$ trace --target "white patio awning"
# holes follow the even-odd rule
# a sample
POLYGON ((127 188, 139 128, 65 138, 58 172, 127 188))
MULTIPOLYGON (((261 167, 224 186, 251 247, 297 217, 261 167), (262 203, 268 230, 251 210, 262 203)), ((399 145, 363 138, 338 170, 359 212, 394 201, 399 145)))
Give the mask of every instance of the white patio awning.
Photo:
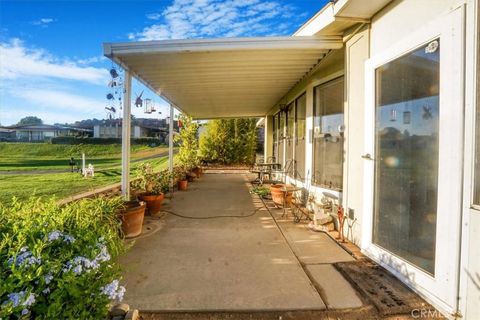
POLYGON ((275 37, 173 40, 119 43, 104 43, 104 54, 130 72, 134 77, 182 111, 197 119, 206 119, 232 117, 246 117, 263 116, 299 81, 323 58, 328 51, 342 48, 343 44, 341 37, 333 36, 321 37, 275 37))

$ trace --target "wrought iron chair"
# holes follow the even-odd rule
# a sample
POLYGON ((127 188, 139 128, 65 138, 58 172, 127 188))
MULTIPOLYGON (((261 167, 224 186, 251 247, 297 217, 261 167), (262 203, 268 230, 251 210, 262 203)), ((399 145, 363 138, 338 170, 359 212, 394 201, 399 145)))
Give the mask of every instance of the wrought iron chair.
POLYGON ((249 172, 255 174, 257 174, 257 178, 251 182, 253 183, 251 184, 257 184, 261 185, 263 184, 264 176, 265 172, 263 168, 258 165, 264 163, 264 159, 263 157, 259 157, 250 169, 249 172))
POLYGON ((301 181, 303 181, 303 185, 301 189, 295 191, 292 198, 291 209, 295 224, 303 220, 310 221, 311 219, 310 215, 311 213, 310 209, 308 209, 308 204, 310 200, 312 195, 311 190, 312 182, 311 184, 311 179, 308 179, 309 174, 309 170, 305 178, 301 177, 297 171, 296 176, 300 178, 301 181))
POLYGON ((280 169, 272 169, 271 172, 272 178, 274 174, 275 175, 281 175, 282 179, 281 181, 284 183, 286 183, 286 177, 289 173, 293 173, 295 171, 293 171, 295 167, 295 160, 291 159, 290 159, 286 161, 284 167, 280 169))

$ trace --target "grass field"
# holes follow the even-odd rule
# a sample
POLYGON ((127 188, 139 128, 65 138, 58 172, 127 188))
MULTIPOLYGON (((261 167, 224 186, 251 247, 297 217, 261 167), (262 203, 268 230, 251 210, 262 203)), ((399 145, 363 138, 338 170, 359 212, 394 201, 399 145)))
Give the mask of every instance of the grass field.
MULTIPOLYGON (((71 152, 70 154, 84 150, 93 156, 88 162, 94 163, 96 169, 94 178, 84 178, 78 173, 59 173, 37 174, 33 171, 28 174, 0 174, 0 202, 10 202, 13 196, 21 199, 25 199, 32 195, 49 196, 54 196, 59 199, 79 193, 119 182, 121 177, 119 145, 102 145, 73 146, 38 144, 9 144, 0 143, 0 170, 17 170, 22 171, 39 169, 44 170, 68 168, 68 161, 69 157, 55 158, 56 154, 71 152), (22 159, 28 156, 28 161, 22 159)), ((148 157, 166 151, 165 147, 152 148, 143 146, 132 146, 132 158, 139 158, 148 157)), ((140 161, 151 163, 156 171, 168 167, 168 156, 140 161)), ((131 170, 133 176, 135 169, 140 162, 132 163, 131 170)))
MULTIPOLYGON (((52 170, 69 169, 68 165, 70 157, 74 157, 79 166, 81 166, 81 154, 85 153, 86 159, 86 163, 92 163, 96 169, 107 168, 120 164, 121 154, 121 144, 103 145, 56 145, 44 143, 0 143, 0 171, 48 170, 52 170)), ((153 156, 169 149, 165 146, 153 147, 138 145, 133 145, 131 151, 133 160, 153 156)))

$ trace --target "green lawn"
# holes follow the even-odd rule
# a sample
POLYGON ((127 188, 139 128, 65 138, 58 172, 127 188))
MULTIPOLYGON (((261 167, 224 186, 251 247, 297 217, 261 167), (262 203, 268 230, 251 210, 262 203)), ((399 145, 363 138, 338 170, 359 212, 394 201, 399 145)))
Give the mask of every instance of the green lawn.
MULTIPOLYGON (((0 143, 0 171, 48 170, 69 169, 68 164, 70 157, 74 157, 80 167, 81 165, 81 154, 85 152, 86 158, 86 164, 92 163, 96 169, 109 168, 120 164, 121 154, 121 144, 103 145, 56 145, 44 143, 0 143)), ((141 145, 132 145, 131 151, 133 160, 152 156, 169 150, 166 146, 152 147, 141 145)))
MULTIPOLYGON (((21 171, 38 170, 68 169, 68 160, 72 155, 80 162, 79 154, 85 151, 87 158, 86 164, 91 163, 95 166, 95 178, 84 178, 78 173, 57 173, 37 174, 33 171, 28 174, 0 174, 0 202, 9 202, 13 196, 24 199, 34 194, 44 196, 55 196, 59 199, 100 187, 120 182, 121 176, 121 145, 117 144, 111 145, 61 145, 26 143, 0 143, 0 171, 15 170, 21 171)), ((132 160, 153 156, 163 152, 167 152, 168 148, 164 146, 154 147, 135 145, 132 148, 132 160)), ((150 162, 156 171, 168 167, 168 155, 132 163, 132 175, 134 175, 136 166, 142 162, 150 162)))

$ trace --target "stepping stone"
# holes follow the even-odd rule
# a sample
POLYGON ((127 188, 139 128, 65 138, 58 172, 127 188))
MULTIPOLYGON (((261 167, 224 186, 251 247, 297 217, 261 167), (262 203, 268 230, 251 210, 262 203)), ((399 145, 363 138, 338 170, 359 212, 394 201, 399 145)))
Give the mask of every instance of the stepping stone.
POLYGON ((321 264, 319 265, 307 265, 306 268, 313 279, 316 286, 320 288, 321 294, 324 301, 328 308, 333 309, 360 308, 363 304, 355 290, 350 284, 331 264, 321 264))

